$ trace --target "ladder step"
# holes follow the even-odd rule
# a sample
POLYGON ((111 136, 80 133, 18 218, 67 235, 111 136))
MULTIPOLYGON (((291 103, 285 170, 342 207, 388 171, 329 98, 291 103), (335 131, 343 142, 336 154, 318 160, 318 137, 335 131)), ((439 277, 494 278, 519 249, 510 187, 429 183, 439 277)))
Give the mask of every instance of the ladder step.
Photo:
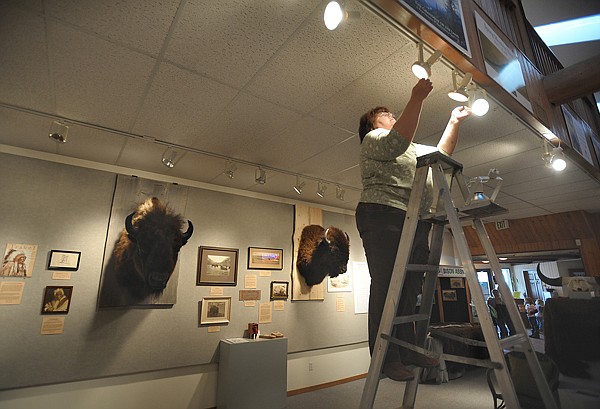
POLYGON ((404 348, 421 354, 430 357, 439 358, 441 354, 430 351, 418 346, 399 339, 386 334, 381 334, 381 338, 386 340, 391 343, 398 345, 404 348))
POLYGON ((473 358, 462 356, 442 353, 439 358, 448 361, 454 362, 476 366, 495 369, 500 369, 504 366, 500 363, 491 361, 487 359, 481 359, 473 358))
POLYGON ((431 329, 430 332, 433 338, 440 337, 445 338, 461 343, 468 345, 482 347, 487 347, 486 341, 481 341, 469 338, 462 337, 439 330, 431 329))
POLYGON ((493 202, 492 203, 489 199, 481 202, 476 201, 467 206, 459 208, 458 211, 471 216, 480 218, 493 215, 509 212, 507 211, 509 210, 493 202))
POLYGON ((438 265, 416 264, 408 264, 406 268, 406 271, 413 272, 424 272, 437 273, 439 269, 438 265))
POLYGON ((429 315, 425 314, 411 314, 413 315, 408 315, 396 316, 393 320, 393 325, 422 321, 426 321, 429 320, 429 315))
POLYGON ((509 349, 521 351, 528 348, 529 344, 527 335, 523 334, 518 334, 502 339, 501 338, 500 343, 503 349, 509 349))

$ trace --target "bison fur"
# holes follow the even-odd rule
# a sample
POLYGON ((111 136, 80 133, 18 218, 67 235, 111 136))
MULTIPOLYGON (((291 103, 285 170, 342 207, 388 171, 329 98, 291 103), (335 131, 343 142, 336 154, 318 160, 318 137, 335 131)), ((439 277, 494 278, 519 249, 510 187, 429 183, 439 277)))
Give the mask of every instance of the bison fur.
POLYGON ((142 299, 151 294, 162 293, 176 265, 180 248, 185 245, 192 235, 193 231, 193 224, 188 220, 187 230, 183 233, 184 219, 179 215, 174 213, 157 198, 153 197, 148 199, 138 206, 134 212, 127 216, 124 227, 113 251, 116 277, 120 285, 127 289, 133 299, 142 299))
POLYGON ((321 226, 317 225, 309 225, 303 228, 300 240, 296 265, 298 272, 302 275, 309 286, 321 283, 328 274, 331 277, 336 277, 341 274, 346 273, 349 256, 349 238, 347 234, 338 228, 332 227, 325 229, 321 226))

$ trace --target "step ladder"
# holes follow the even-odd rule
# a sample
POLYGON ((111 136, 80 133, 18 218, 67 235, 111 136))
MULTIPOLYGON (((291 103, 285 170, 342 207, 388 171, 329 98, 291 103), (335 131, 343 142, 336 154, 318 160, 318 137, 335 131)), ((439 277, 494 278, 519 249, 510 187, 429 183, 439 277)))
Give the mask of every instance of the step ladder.
MULTIPOLYGON (((359 409, 372 409, 374 403, 386 353, 390 343, 431 356, 435 356, 423 348, 427 337, 442 248, 444 227, 449 223, 465 273, 472 300, 479 318, 485 342, 459 338, 463 343, 487 347, 490 358, 485 360, 441 353, 439 359, 490 368, 493 368, 498 385, 507 408, 520 408, 519 403, 505 359, 504 350, 523 352, 546 408, 558 409, 515 303, 506 301, 506 306, 516 331, 509 338, 499 339, 480 286, 465 235, 461 223, 471 220, 498 282, 500 294, 504 300, 512 300, 513 296, 503 278, 498 260, 481 218, 507 211, 481 192, 471 193, 462 173, 462 165, 438 151, 418 158, 417 168, 385 305, 359 409), (396 316, 405 275, 413 273, 425 274, 420 306, 416 315, 396 316), (431 235, 430 254, 427 265, 408 264, 414 238, 419 219, 428 220, 433 224, 431 235), (419 214, 429 171, 433 175, 435 212, 419 214), (392 336, 395 325, 414 322, 416 326, 416 344, 412 345, 392 336), (450 186, 456 182, 464 201, 459 208, 455 207, 451 195, 450 186)), ((422 368, 414 368, 414 380, 407 382, 401 408, 414 408, 422 368)), ((498 188, 491 197, 496 197, 498 188)))

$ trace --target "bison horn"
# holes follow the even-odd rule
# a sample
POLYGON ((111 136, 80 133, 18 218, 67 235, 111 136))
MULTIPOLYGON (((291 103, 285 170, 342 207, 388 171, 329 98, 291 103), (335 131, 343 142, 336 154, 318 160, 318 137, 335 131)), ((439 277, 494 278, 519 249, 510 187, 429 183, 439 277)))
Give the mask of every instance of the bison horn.
POLYGON ((546 276, 542 273, 540 268, 540 264, 538 262, 537 269, 537 273, 542 282, 549 285, 554 286, 562 286, 562 277, 556 278, 550 278, 546 276))
POLYGON ((133 212, 126 217, 125 224, 126 230, 128 234, 129 239, 133 241, 135 241, 136 240, 135 235, 135 230, 132 223, 132 219, 135 213, 136 212, 133 212))
POLYGON ((182 246, 186 244, 190 237, 192 236, 194 228, 192 223, 189 219, 188 221, 187 219, 188 227, 187 231, 183 233, 183 242, 182 246))

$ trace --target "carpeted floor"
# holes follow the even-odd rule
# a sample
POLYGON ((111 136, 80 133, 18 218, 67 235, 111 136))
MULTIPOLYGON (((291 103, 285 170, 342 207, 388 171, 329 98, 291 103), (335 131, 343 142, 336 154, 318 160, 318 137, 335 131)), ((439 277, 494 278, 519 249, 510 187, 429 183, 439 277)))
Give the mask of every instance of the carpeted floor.
MULTIPOLYGON (((440 384, 419 384, 415 409, 490 409, 494 408, 493 398, 489 389, 484 368, 470 367, 462 377, 440 384)), ((287 398, 287 409, 349 409, 358 408, 365 382, 365 378, 332 387, 292 396, 287 398)), ((585 396, 581 398, 587 402, 581 406, 575 404, 575 400, 579 398, 571 393, 579 389, 590 391, 600 390, 600 362, 593 362, 593 378, 582 383, 582 379, 576 378, 568 378, 561 375, 559 391, 563 395, 561 399, 569 401, 576 406, 564 407, 562 409, 581 408, 600 408, 600 398, 585 396)), ((396 409, 401 406, 405 387, 405 383, 393 381, 387 378, 382 378, 379 383, 374 409, 396 409)), ((531 339, 533 348, 539 352, 544 353, 544 341, 543 336, 539 339, 531 339)))

